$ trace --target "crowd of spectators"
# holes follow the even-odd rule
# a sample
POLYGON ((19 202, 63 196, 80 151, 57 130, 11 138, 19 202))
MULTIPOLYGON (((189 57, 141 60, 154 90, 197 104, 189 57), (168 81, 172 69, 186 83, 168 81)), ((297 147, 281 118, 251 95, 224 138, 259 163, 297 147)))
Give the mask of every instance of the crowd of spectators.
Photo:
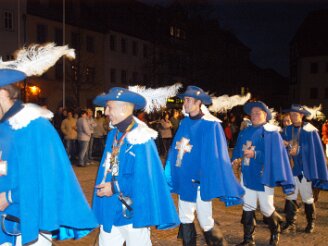
MULTIPOLYGON (((76 111, 59 107, 53 118, 53 123, 63 141, 69 156, 72 161, 78 161, 78 166, 86 166, 94 163, 94 161, 100 159, 104 148, 107 134, 110 129, 109 124, 109 119, 99 109, 95 114, 91 108, 84 110, 80 110, 78 114, 76 111)), ((180 120, 184 117, 181 109, 167 109, 162 111, 147 114, 143 111, 138 114, 138 119, 144 122, 159 133, 156 142, 160 155, 166 157, 174 136, 178 128, 180 120)), ((234 148, 239 132, 251 124, 249 117, 237 110, 214 115, 221 120, 227 142, 228 148, 234 148)), ((325 147, 328 145, 328 121, 316 120, 310 122, 316 126, 322 136, 322 140, 325 147)), ((288 114, 278 114, 276 118, 283 132, 285 127, 291 123, 290 119, 288 114)), ((328 158, 328 148, 326 148, 326 154, 328 158)))

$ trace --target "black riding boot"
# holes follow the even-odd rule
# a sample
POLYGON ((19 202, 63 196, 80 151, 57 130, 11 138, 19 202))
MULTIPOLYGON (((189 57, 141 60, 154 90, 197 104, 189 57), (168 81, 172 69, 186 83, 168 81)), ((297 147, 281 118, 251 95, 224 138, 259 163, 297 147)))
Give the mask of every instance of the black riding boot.
POLYGON ((315 224, 314 222, 316 218, 315 208, 315 204, 314 203, 310 204, 306 204, 306 203, 304 204, 305 208, 305 212, 307 220, 307 225, 305 229, 305 232, 308 233, 312 233, 314 230, 315 224))
POLYGON ((254 237, 254 233, 256 225, 255 215, 255 211, 244 211, 243 209, 243 212, 241 222, 243 224, 244 228, 244 241, 236 245, 238 246, 254 246, 255 244, 254 237))
POLYGON ((196 231, 194 223, 187 223, 185 224, 181 223, 179 229, 178 235, 177 237, 182 239, 183 241, 183 246, 196 246, 196 231))
POLYGON ((286 222, 284 222, 281 229, 283 234, 284 233, 296 232, 296 227, 297 211, 299 207, 296 200, 288 200, 287 198, 285 205, 286 218, 286 222))
POLYGON ((280 216, 275 210, 269 218, 268 216, 268 223, 271 233, 270 241, 269 245, 274 245, 274 246, 278 245, 280 232, 280 223, 282 220, 281 216, 280 216))
POLYGON ((214 226, 211 230, 204 232, 205 242, 206 240, 207 245, 216 246, 222 246, 223 244, 223 238, 222 233, 217 225, 214 225, 214 226))

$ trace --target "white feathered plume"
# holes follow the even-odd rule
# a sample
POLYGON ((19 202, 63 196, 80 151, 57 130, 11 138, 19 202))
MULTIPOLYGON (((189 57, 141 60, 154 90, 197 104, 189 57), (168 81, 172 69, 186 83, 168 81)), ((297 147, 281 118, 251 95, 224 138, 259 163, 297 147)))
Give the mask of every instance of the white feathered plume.
POLYGON ((279 131, 281 131, 281 127, 279 125, 279 121, 277 121, 277 119, 278 113, 273 109, 275 108, 269 108, 269 109, 271 112, 271 117, 272 115, 271 121, 270 119, 268 123, 269 123, 278 127, 279 129, 279 131))
POLYGON ((249 93, 248 92, 246 96, 234 95, 229 97, 228 95, 224 95, 217 97, 212 97, 212 104, 209 108, 210 111, 215 112, 225 112, 230 109, 236 106, 245 104, 251 97, 251 94, 249 93))
POLYGON ((178 91, 182 86, 182 84, 178 83, 175 84, 171 86, 169 86, 157 88, 158 89, 147 88, 144 86, 129 86, 128 88, 129 90, 140 94, 144 97, 146 98, 147 103, 145 108, 144 111, 148 113, 158 110, 159 110, 166 105, 167 101, 168 98, 173 97, 177 95, 178 91))
POLYGON ((70 59, 75 59, 75 54, 74 49, 69 49, 67 45, 63 46, 55 46, 55 43, 48 43, 43 45, 37 44, 30 45, 29 47, 25 47, 15 52, 16 59, 12 61, 2 62, 2 59, 0 59, 0 70, 5 68, 18 70, 24 73, 28 76, 40 76, 57 62, 57 60, 64 56, 70 59))
POLYGON ((311 107, 313 108, 304 105, 303 108, 312 114, 310 114, 310 115, 306 117, 309 120, 316 119, 324 116, 325 115, 321 112, 322 108, 322 105, 320 104, 321 105, 317 106, 311 107))

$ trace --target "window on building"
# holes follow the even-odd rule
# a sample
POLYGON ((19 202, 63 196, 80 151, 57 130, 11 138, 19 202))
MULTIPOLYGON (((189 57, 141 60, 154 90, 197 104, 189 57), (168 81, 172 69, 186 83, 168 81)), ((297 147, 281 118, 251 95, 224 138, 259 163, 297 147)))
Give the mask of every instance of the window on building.
POLYGON ((143 56, 144 58, 148 58, 148 45, 144 44, 143 47, 143 56))
POLYGON ((185 30, 176 26, 170 26, 170 36, 178 39, 184 39, 182 40, 186 39, 186 34, 185 30))
POLYGON ((75 65, 72 65, 71 70, 72 68, 72 72, 71 74, 73 81, 77 81, 79 76, 78 77, 79 71, 79 66, 77 64, 73 64, 75 65))
POLYGON ((63 63, 59 62, 55 64, 55 79, 60 80, 63 78, 63 63))
POLYGON ((4 11, 4 27, 6 31, 13 31, 14 27, 13 26, 13 12, 8 11, 4 11))
POLYGON ((318 97, 318 88, 310 88, 310 99, 317 99, 318 97))
POLYGON ((111 83, 116 83, 117 82, 116 75, 116 69, 112 68, 110 70, 110 77, 111 83))
POLYGON ((314 74, 318 73, 318 63, 314 62, 313 61, 310 65, 310 71, 313 75, 314 74))
POLYGON ((126 83, 127 81, 127 74, 126 70, 122 70, 121 73, 121 81, 122 83, 126 83))
POLYGON ((38 24, 37 27, 37 41, 38 43, 42 43, 46 42, 47 38, 47 26, 46 26, 42 24, 38 24))
POLYGON ((80 34, 80 33, 75 32, 71 32, 71 42, 72 48, 79 50, 80 50, 80 49, 82 45, 82 40, 80 34))
POLYGON ((138 54, 138 45, 137 41, 133 41, 132 46, 132 52, 134 56, 137 56, 138 54))
POLYGON ((143 74, 143 82, 145 83, 149 82, 149 78, 147 74, 143 74))
POLYGON ((132 77, 133 82, 137 82, 138 80, 138 72, 133 72, 132 77))
POLYGON ((110 35, 110 50, 115 51, 116 49, 116 36, 114 35, 110 35))
POLYGON ((121 41, 121 51, 122 53, 126 53, 127 51, 127 43, 125 38, 122 38, 121 41))
POLYGON ((63 44, 63 32, 61 28, 55 28, 54 35, 54 40, 57 45, 59 45, 63 44))
POLYGON ((324 97, 326 99, 328 99, 328 88, 325 88, 325 90, 324 94, 325 92, 324 97))
POLYGON ((95 81, 95 68, 93 67, 87 67, 86 70, 86 81, 92 83, 96 82, 95 81))
POLYGON ((94 39, 92 36, 87 35, 86 38, 86 50, 89 52, 95 53, 93 52, 95 52, 94 39))

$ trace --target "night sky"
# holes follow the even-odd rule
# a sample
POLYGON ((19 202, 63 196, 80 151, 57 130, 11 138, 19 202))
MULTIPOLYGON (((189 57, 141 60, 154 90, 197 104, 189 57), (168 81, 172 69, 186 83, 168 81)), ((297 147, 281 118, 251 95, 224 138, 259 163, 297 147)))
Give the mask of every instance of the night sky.
MULTIPOLYGON (((321 9, 328 9, 328 0, 238 0, 200 0, 196 1, 190 0, 182 0, 180 1, 195 6, 195 2, 207 2, 207 4, 201 4, 200 11, 206 9, 214 17, 219 18, 220 23, 222 28, 229 30, 236 35, 238 39, 251 49, 251 60, 257 65, 262 68, 273 68, 279 73, 285 76, 289 76, 289 44, 304 19, 310 11, 321 9)), ((151 4, 159 4, 165 6, 174 0, 137 0, 139 1, 151 4)))

